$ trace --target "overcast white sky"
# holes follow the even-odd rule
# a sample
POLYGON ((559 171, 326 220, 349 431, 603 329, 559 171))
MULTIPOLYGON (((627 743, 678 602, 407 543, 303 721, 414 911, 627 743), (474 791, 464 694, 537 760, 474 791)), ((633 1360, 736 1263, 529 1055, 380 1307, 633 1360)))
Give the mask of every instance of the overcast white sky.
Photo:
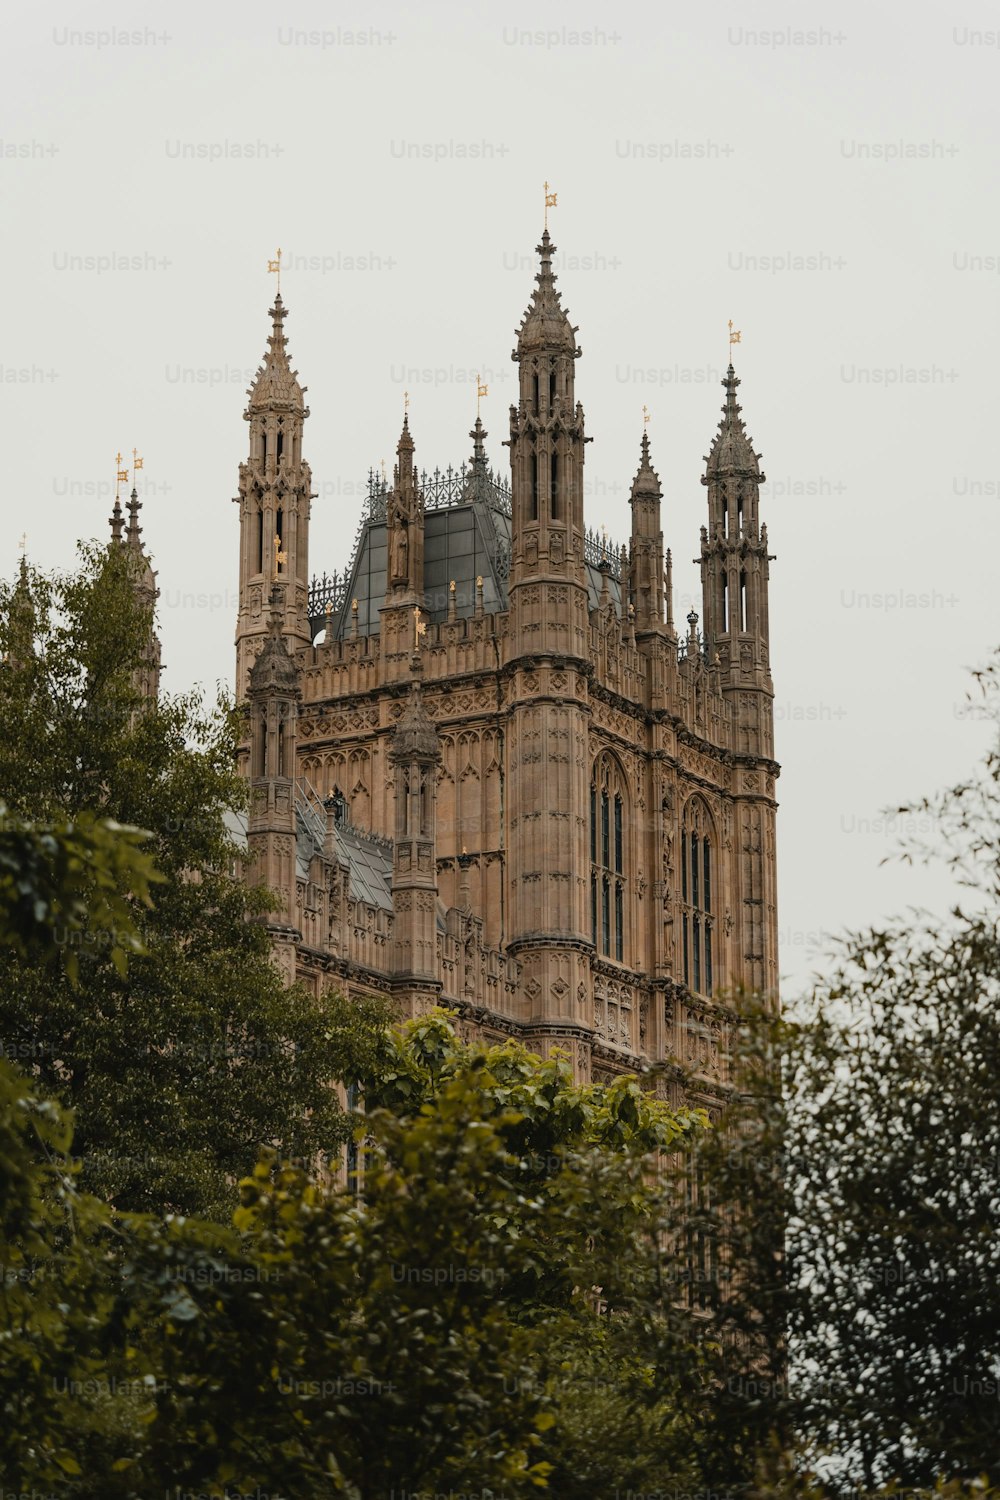
POLYGON ((546 177, 560 195, 551 219, 563 293, 584 347, 576 376, 588 423, 588 520, 623 539, 646 402, 681 618, 690 607, 705 493, 699 481, 721 403, 729 317, 744 334, 736 358, 745 416, 769 477, 761 501, 773 548, 771 611, 779 786, 780 934, 789 999, 815 963, 819 936, 946 893, 943 880, 878 865, 895 833, 880 810, 963 774, 983 750, 988 726, 962 711, 968 672, 998 644, 995 590, 1000 493, 995 348, 1000 261, 997 191, 1000 18, 987 6, 578 5, 268 5, 256 0, 197 6, 29 5, 8 9, 0 95, 6 306, 3 348, 5 489, 0 564, 12 571, 22 530, 40 567, 70 565, 77 537, 106 536, 116 449, 145 455, 145 538, 158 569, 166 687, 232 680, 237 574, 236 468, 246 453, 245 388, 264 350, 274 286, 264 263, 282 245, 290 347, 312 406, 305 443, 316 484, 310 549, 317 571, 347 561, 368 467, 392 456, 408 388, 418 462, 433 468, 467 456, 477 368, 491 384, 484 410, 491 459, 503 464, 515 329, 530 294, 546 177))

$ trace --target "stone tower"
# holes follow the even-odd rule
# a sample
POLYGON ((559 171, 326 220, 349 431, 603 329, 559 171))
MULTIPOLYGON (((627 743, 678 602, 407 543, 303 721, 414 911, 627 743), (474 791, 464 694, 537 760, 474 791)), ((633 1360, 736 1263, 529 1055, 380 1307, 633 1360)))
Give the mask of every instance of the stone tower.
POLYGON ((418 472, 408 413, 404 416, 389 484, 373 468, 353 554, 304 588, 310 473, 301 458, 302 393, 286 359, 280 301, 266 361, 250 394, 251 456, 241 469, 239 691, 250 696, 252 743, 244 763, 255 793, 249 837, 258 871, 282 902, 271 929, 283 967, 320 995, 331 984, 349 994, 383 994, 412 1016, 440 997, 464 1037, 517 1037, 542 1055, 563 1048, 579 1078, 604 1081, 655 1061, 662 1096, 716 1105, 726 1085, 727 1033, 745 990, 778 995, 775 857, 776 780, 767 609, 769 554, 757 507, 761 466, 742 422, 733 368, 728 368, 722 421, 705 464, 708 517, 701 536, 702 610, 674 629, 669 517, 645 430, 618 547, 586 530, 584 512, 584 412, 576 397, 577 332, 560 301, 548 231, 540 239, 534 287, 516 335, 517 401, 510 409, 509 474, 489 466, 482 420, 474 421, 471 462, 418 472))
POLYGON ((302 458, 303 423, 310 413, 304 402, 305 390, 289 362, 284 331, 285 308, 279 293, 271 310, 272 330, 264 360, 251 387, 244 417, 250 428, 249 456, 239 469, 240 543, 239 601, 236 634, 238 699, 246 696, 252 664, 268 633, 268 602, 273 582, 279 584, 282 627, 294 651, 311 644, 307 614, 309 517, 312 494, 310 467, 302 458))
POLYGON ((297 916, 296 729, 301 692, 298 669, 287 649, 283 632, 283 599, 279 584, 271 589, 269 632, 250 673, 249 692, 250 728, 249 765, 252 798, 248 829, 248 849, 252 862, 252 878, 272 890, 279 899, 279 907, 268 916, 267 925, 274 939, 276 958, 289 983, 295 978, 296 946, 301 938, 297 916))
POLYGON ((577 688, 589 662, 588 594, 584 565, 583 477, 585 438, 583 408, 575 399, 575 363, 581 352, 555 283, 551 262, 554 249, 546 228, 539 245, 540 267, 512 357, 519 365, 519 402, 510 412, 512 522, 509 615, 505 662, 507 783, 510 789, 509 952, 519 962, 523 976, 523 1021, 534 1044, 544 1053, 553 1045, 566 1046, 576 1057, 576 1040, 590 1037, 588 966, 593 947, 589 913, 589 881, 583 852, 587 840, 589 712, 577 688))
POLYGON ((776 991, 778 978, 775 923, 769 919, 776 907, 775 838, 775 803, 766 793, 767 775, 774 759, 773 704, 774 693, 770 670, 768 601, 769 563, 767 528, 759 520, 759 487, 765 480, 735 396, 740 382, 731 363, 724 382, 725 402, 702 480, 708 495, 708 526, 702 528, 700 553, 705 641, 709 655, 719 660, 722 696, 731 704, 737 752, 743 770, 738 822, 740 858, 735 874, 741 908, 746 982, 758 990, 776 991))
POLYGON ((442 758, 436 730, 423 705, 420 687, 422 667, 418 650, 412 655, 410 697, 394 731, 388 758, 393 771, 395 814, 391 892, 393 912, 393 988, 406 991, 415 1010, 436 1002, 442 989, 437 960, 437 881, 435 831, 438 768, 442 758))
POLYGON ((651 465, 648 433, 643 431, 640 466, 631 487, 630 502, 632 520, 628 560, 628 585, 626 589, 637 640, 650 633, 661 634, 666 631, 664 616, 664 594, 665 590, 663 534, 661 524, 661 490, 658 476, 651 465))
POLYGON ((123 538, 122 531, 124 519, 118 497, 109 521, 113 544, 124 548, 130 578, 139 605, 150 617, 149 631, 142 650, 143 664, 132 673, 134 689, 144 698, 155 700, 158 694, 161 665, 161 645, 155 630, 153 614, 159 593, 156 583, 156 575, 140 541, 142 529, 138 524, 138 513, 142 506, 134 485, 128 503, 128 524, 123 538))

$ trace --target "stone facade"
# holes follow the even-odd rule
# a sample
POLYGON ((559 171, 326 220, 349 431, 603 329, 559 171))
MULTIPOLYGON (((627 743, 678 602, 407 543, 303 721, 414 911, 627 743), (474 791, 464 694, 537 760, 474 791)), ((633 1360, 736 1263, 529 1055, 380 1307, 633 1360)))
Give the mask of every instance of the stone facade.
POLYGON ((441 1002, 455 1009, 465 1035, 518 1036, 540 1053, 565 1048, 580 1079, 600 1078, 654 1059, 693 1069, 707 1098, 722 1080, 729 1009, 741 988, 776 997, 778 973, 775 850, 776 776, 768 631, 768 538, 757 514, 761 469, 741 417, 734 368, 727 370, 723 416, 705 464, 708 516, 701 533, 703 613, 675 631, 658 480, 643 431, 628 547, 609 551, 584 526, 585 422, 575 388, 577 333, 559 299, 546 230, 534 292, 517 334, 518 402, 509 409, 510 483, 486 468, 483 425, 476 418, 471 464, 443 476, 417 473, 408 418, 404 419, 391 483, 375 479, 349 569, 309 585, 310 474, 303 455, 304 391, 289 364, 280 294, 264 361, 248 397, 249 457, 239 468, 240 574, 236 646, 238 691, 250 701, 251 729, 243 760, 255 792, 247 836, 254 874, 279 891, 273 938, 284 969, 312 985, 392 995, 407 1014, 441 1002))

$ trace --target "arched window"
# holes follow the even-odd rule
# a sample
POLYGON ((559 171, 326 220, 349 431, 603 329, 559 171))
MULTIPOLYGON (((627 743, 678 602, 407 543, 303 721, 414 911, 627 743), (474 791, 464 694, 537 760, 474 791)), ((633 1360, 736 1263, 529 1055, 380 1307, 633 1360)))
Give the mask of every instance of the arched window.
POLYGON ((715 944, 715 864, 711 823, 705 805, 695 797, 685 809, 681 835, 682 960, 684 982, 692 992, 710 996, 717 979, 715 944))
POLYGON ((626 935, 626 790, 624 777, 618 762, 609 754, 601 754, 595 763, 591 787, 591 916, 593 941, 599 954, 623 963, 627 944, 626 935))

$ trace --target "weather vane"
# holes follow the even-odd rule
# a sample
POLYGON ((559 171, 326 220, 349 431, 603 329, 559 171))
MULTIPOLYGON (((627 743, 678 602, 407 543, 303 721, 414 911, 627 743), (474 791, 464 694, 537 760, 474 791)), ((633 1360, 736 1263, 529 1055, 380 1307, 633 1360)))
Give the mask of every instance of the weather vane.
POLYGON ((410 402, 409 392, 404 390, 404 414, 408 413, 410 402))
POLYGON ((119 488, 122 483, 128 483, 128 470, 121 468, 123 457, 119 451, 116 455, 116 504, 119 500, 119 488))
POLYGON ((482 398, 488 396, 489 388, 488 383, 482 383, 481 376, 477 371, 477 420, 480 416, 480 403, 482 398))
POLYGON ((426 633, 426 624, 420 618, 421 611, 419 606, 414 606, 413 612, 414 622, 414 650, 419 648, 421 637, 426 633))
POLYGON ((544 202, 545 206, 544 225, 545 230, 547 231, 548 225, 547 216, 549 208, 557 206, 557 193, 554 191, 550 191, 550 184, 546 181, 544 184, 544 202))
POLYGON ((276 533, 273 540, 274 552, 274 577, 277 578, 281 566, 287 562, 287 552, 281 550, 281 539, 280 535, 276 533))
POLYGON ((278 247, 275 259, 268 259, 267 266, 268 272, 276 274, 277 280, 277 295, 280 296, 280 282, 282 251, 280 247, 278 247))
POLYGON ((23 556, 26 554, 27 542, 27 532, 22 532, 19 543, 20 550, 23 556))
POLYGON ((643 404, 642 410, 644 427, 650 422, 650 413, 647 405, 643 404))
POLYGON ((144 458, 138 455, 136 448, 133 448, 133 488, 135 488, 136 482, 136 476, 139 470, 144 469, 144 458))
MULTIPOLYGON (((729 336, 729 343, 730 349, 733 345, 741 342, 741 331, 734 328, 733 319, 728 320, 729 336)), ((731 355, 730 360, 731 363, 731 355)))

